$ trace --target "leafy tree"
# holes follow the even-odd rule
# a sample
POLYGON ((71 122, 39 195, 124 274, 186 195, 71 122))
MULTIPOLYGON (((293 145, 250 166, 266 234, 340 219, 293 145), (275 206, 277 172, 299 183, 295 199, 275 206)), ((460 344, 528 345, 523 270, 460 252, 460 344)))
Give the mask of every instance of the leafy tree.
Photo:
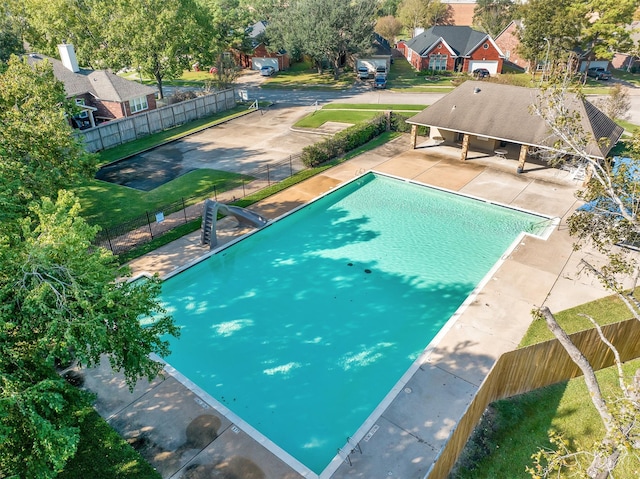
POLYGON ((400 0, 382 0, 379 5, 379 14, 382 16, 395 16, 400 2, 400 0))
POLYGON ((608 96, 605 98, 595 102, 596 106, 601 110, 609 117, 615 120, 622 120, 628 118, 628 113, 631 107, 629 93, 627 89, 616 83, 610 88, 608 96))
MULTIPOLYGON (((632 162, 613 168, 610 160, 602 161, 590 155, 590 146, 608 139, 589 137, 581 127, 580 119, 569 106, 577 94, 581 100, 580 91, 574 91, 568 73, 561 81, 544 90, 534 108, 536 114, 542 117, 558 141, 553 145, 557 153, 551 160, 552 165, 567 161, 587 163, 590 178, 579 195, 584 201, 598 200, 593 208, 576 211, 568 220, 570 234, 576 238, 576 250, 590 244, 606 258, 601 264, 595 264, 585 259, 581 260, 586 272, 595 276, 604 286, 621 299, 635 319, 640 320, 640 303, 635 296, 635 287, 626 291, 624 284, 630 277, 634 286, 638 279, 639 265, 637 257, 629 249, 618 247, 622 243, 637 240, 640 236, 640 223, 638 219, 640 184, 640 131, 636 131, 631 146, 632 162)), ((605 348, 613 352, 618 372, 619 391, 612 397, 607 398, 602 392, 591 365, 561 328, 549 308, 541 308, 534 314, 544 320, 575 363, 583 372, 591 400, 601 419, 605 432, 600 441, 588 450, 573 451, 561 436, 554 434, 550 439, 556 450, 539 451, 529 472, 535 478, 557 476, 568 471, 574 471, 591 478, 605 479, 611 476, 618 463, 627 457, 636 458, 640 447, 640 430, 637 425, 640 414, 640 370, 631 378, 624 377, 619 354, 594 320, 588 317, 598 332, 605 348)))
POLYGON ((199 28, 204 32, 202 36, 203 46, 201 53, 204 57, 205 63, 215 66, 214 83, 219 87, 226 87, 238 77, 240 69, 228 54, 231 49, 250 52, 252 47, 246 32, 247 26, 251 21, 247 11, 238 0, 200 0, 202 7, 202 11, 198 19, 199 28))
POLYGON ((333 67, 334 78, 339 79, 341 64, 351 56, 367 52, 371 47, 373 37, 374 17, 377 6, 376 0, 355 0, 351 2, 335 2, 331 0, 298 0, 274 16, 269 26, 267 33, 272 45, 282 47, 289 51, 298 51, 312 58, 320 73, 325 60, 333 67))
POLYGON ((198 51, 202 44, 200 36, 202 32, 193 13, 198 10, 198 6, 191 0, 115 0, 112 5, 115 10, 108 25, 107 41, 116 51, 110 58, 112 68, 130 66, 138 69, 155 80, 160 98, 164 97, 163 80, 177 78, 193 63, 193 53, 198 51))
POLYGON ((14 10, 20 12, 26 20, 25 37, 33 49, 55 58, 59 55, 56 45, 67 42, 73 44, 78 60, 81 65, 93 68, 106 68, 112 65, 108 56, 115 53, 109 47, 106 35, 109 30, 109 22, 114 10, 110 3, 97 0, 25 0, 21 2, 14 2, 14 10))
POLYGON ((546 56, 546 52, 549 51, 549 60, 552 64, 557 60, 563 60, 567 53, 578 47, 580 43, 579 39, 585 20, 583 13, 580 9, 575 7, 576 0, 531 0, 520 7, 524 27, 518 31, 519 41, 518 52, 524 58, 532 62, 539 61, 546 56))
POLYGON ((391 43, 393 43, 402 30, 402 24, 399 20, 389 14, 388 16, 382 17, 377 20, 375 28, 375 32, 387 40, 391 43))
POLYGON ((513 0, 477 0, 474 10, 473 24, 494 38, 506 27, 513 18, 513 14, 515 10, 515 6, 513 0))
POLYGON ((584 15, 587 20, 584 24, 581 34, 583 48, 592 50, 597 59, 612 59, 614 52, 627 50, 632 47, 633 42, 630 37, 630 31, 626 28, 634 12, 638 7, 638 0, 592 0, 580 3, 584 11, 584 15))
POLYGON ((0 477, 54 478, 77 449, 81 409, 86 406, 87 396, 69 385, 54 371, 56 363, 74 360, 83 366, 95 365, 105 355, 115 370, 122 370, 130 387, 141 377, 155 377, 163 366, 152 360, 149 354, 167 355, 168 343, 162 339, 165 334, 178 335, 178 330, 156 300, 161 286, 156 278, 142 284, 126 283, 127 271, 119 270, 116 260, 110 252, 92 245, 97 228, 89 226, 79 215, 80 205, 73 195, 62 188, 78 179, 91 177, 96 160, 83 151, 64 115, 70 110, 61 84, 54 79, 50 65, 44 63, 32 68, 16 57, 12 57, 5 72, 0 74, 0 182, 0 355, 0 477), (155 323, 149 327, 142 327, 138 319, 143 315, 155 317, 155 323))
POLYGON ((12 54, 18 55, 24 52, 19 23, 18 19, 12 15, 7 5, 5 4, 0 4, 0 64, 7 61, 12 54))
POLYGON ((7 70, 0 75, 0 168, 0 219, 5 229, 15 224, 13 220, 29 202, 42 196, 54 194, 61 188, 93 173, 96 159, 89 155, 68 129, 63 127, 67 122, 66 117, 73 113, 73 106, 66 100, 63 85, 54 79, 51 65, 44 62, 31 67, 23 60, 14 56, 9 61, 7 70))
POLYGON ((438 0, 403 0, 398 9, 398 18, 406 28, 412 29, 412 34, 416 28, 422 28, 426 29, 439 23, 439 20, 443 19, 446 15, 447 5, 438 0))

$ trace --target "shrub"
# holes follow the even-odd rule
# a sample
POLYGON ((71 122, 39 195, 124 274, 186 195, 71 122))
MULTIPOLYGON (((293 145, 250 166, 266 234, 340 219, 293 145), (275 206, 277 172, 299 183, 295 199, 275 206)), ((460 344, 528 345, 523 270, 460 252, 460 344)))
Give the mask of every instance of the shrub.
MULTIPOLYGON (((415 115, 411 113, 402 113, 392 112, 391 119, 391 130, 399 132, 406 133, 410 132, 412 125, 407 123, 406 124, 406 120, 415 115)), ((420 136, 426 136, 428 133, 430 127, 423 126, 419 126, 417 133, 420 136)))
POLYGON ((303 149, 301 159, 306 167, 314 167, 354 149, 368 142, 379 135, 386 130, 386 117, 383 115, 378 115, 369 122, 361 124, 355 125, 333 136, 315 144, 307 146, 303 149))

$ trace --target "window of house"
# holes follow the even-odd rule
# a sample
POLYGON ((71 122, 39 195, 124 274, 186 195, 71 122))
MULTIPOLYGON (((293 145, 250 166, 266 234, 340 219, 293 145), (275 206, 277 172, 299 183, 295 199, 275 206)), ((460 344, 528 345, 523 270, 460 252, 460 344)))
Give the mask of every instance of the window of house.
POLYGON ((142 96, 142 97, 135 98, 131 100, 130 99, 129 105, 130 103, 130 109, 131 113, 135 113, 148 109, 148 105, 146 96, 142 96))
POLYGON ((429 69, 434 71, 441 70, 446 70, 447 64, 447 55, 438 54, 430 55, 429 62, 429 69))
POLYGON ((483 46, 483 47, 485 50, 489 48, 489 44, 487 43, 486 42, 483 46))
POLYGON ((411 62, 412 56, 412 50, 410 49, 408 49, 408 54, 407 59, 410 63, 411 62))
MULTIPOLYGON (((83 109, 82 112, 74 117, 79 118, 83 119, 88 118, 88 113, 86 109, 83 109)), ((75 101, 76 105, 80 106, 84 106, 85 104, 85 99, 81 98, 76 98, 75 101)))

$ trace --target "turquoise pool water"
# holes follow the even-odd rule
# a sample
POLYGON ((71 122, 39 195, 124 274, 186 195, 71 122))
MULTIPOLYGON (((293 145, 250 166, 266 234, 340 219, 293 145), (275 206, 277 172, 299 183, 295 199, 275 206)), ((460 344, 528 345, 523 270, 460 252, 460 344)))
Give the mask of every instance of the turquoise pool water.
POLYGON ((522 231, 537 233, 549 224, 544 218, 383 176, 368 174, 163 282, 162 300, 182 329, 181 338, 171 341, 172 355, 166 359, 172 366, 318 475, 360 426, 522 231))

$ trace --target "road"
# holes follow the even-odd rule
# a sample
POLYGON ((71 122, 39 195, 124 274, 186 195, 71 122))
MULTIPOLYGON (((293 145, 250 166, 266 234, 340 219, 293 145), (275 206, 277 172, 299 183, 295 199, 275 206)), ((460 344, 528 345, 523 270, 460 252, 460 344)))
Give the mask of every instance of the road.
MULTIPOLYGON (((379 104, 406 104, 429 105, 441 98, 446 93, 411 93, 397 92, 390 90, 374 90, 370 84, 358 84, 349 90, 337 91, 293 90, 280 90, 259 88, 263 78, 258 75, 249 74, 241 78, 237 88, 247 90, 249 98, 253 100, 270 101, 277 104, 284 104, 311 106, 315 104, 321 105, 331 102, 379 104)), ((640 88, 627 88, 631 105, 628 121, 636 125, 640 125, 640 88)), ((605 97, 591 94, 587 99, 592 102, 605 97)))

